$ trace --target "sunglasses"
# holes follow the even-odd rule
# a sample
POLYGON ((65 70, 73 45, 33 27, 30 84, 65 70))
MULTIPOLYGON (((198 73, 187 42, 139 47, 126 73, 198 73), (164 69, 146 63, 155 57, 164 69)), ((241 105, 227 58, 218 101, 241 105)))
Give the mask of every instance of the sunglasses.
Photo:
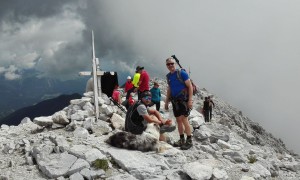
POLYGON ((166 65, 168 66, 173 65, 175 64, 173 63, 167 63, 166 65))
POLYGON ((152 99, 151 96, 147 96, 143 97, 145 100, 151 100, 152 99))

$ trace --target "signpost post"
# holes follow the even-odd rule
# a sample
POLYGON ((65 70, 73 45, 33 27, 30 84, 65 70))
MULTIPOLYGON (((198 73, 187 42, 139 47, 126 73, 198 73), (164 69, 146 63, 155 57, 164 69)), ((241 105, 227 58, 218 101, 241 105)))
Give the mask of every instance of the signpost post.
POLYGON ((99 108, 98 99, 99 95, 101 98, 101 77, 104 73, 105 72, 100 70, 100 66, 99 59, 95 57, 94 37, 94 35, 93 30, 92 33, 92 72, 87 71, 81 72, 79 72, 79 75, 84 76, 88 76, 92 75, 93 81, 94 102, 94 106, 95 112, 96 122, 99 118, 99 108))

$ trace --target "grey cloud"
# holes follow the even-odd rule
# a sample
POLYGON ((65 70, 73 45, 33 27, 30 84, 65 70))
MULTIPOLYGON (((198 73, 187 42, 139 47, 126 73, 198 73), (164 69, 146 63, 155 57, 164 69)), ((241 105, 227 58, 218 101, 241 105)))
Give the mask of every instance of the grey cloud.
POLYGON ((70 43, 71 44, 61 45, 61 46, 58 51, 56 51, 54 55, 49 57, 45 57, 45 59, 40 60, 36 67, 37 70, 43 73, 42 76, 53 77, 57 78, 70 79, 77 77, 79 72, 85 70, 91 70, 90 66, 92 61, 91 58, 91 48, 87 48, 87 44, 82 43, 78 43, 74 44, 70 43))
MULTIPOLYGON (((83 51, 85 50, 80 45, 82 38, 82 31, 84 27, 75 12, 76 7, 73 3, 67 4, 70 1, 64 1, 64 5, 58 1, 52 1, 39 6, 38 6, 41 1, 35 5, 36 1, 29 1, 26 5, 24 1, 17 1, 16 4, 5 4, 4 7, 9 7, 13 9, 12 12, 6 11, 1 13, 3 14, 7 12, 8 16, 11 12, 14 16, 22 16, 26 17, 26 20, 20 24, 17 19, 11 19, 1 18, 2 22, 0 38, 2 42, 7 42, 0 45, 0 49, 3 53, 0 54, 0 66, 8 68, 7 67, 13 65, 18 68, 19 73, 24 69, 36 68, 37 70, 41 71, 42 75, 48 75, 52 76, 54 74, 61 78, 68 77, 72 77, 72 75, 68 74, 70 68, 64 65, 65 62, 69 62, 67 57, 76 53, 69 52, 72 50, 65 51, 65 53, 58 53, 69 48, 65 47, 72 47, 75 42, 77 47, 76 54, 83 54, 78 51, 79 47, 83 51), (46 65, 43 67, 37 66, 37 63, 46 65), (51 11, 52 8, 57 9, 57 11, 51 11), (61 70, 62 66, 66 69, 61 70), (48 9, 42 8, 43 7, 48 7, 48 9), (24 11, 29 13, 21 13, 24 11)), ((74 56, 73 59, 80 58, 82 56, 74 56)), ((82 67, 84 67, 84 61, 82 61, 82 67)))
POLYGON ((65 4, 75 3, 79 2, 75 0, 62 0, 64 1, 54 0, 47 1, 33 0, 26 1, 20 0, 10 0, 8 1, 1 1, 0 4, 0 17, 2 21, 4 20, 23 23, 27 21, 28 19, 33 18, 42 18, 47 17, 58 14, 62 11, 65 4))

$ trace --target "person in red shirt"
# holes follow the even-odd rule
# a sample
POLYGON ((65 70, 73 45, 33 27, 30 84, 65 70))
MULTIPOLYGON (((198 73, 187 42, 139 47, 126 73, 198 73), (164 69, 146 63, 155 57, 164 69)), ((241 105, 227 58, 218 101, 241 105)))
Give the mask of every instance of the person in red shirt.
POLYGON ((134 93, 132 92, 130 93, 129 94, 128 100, 127 98, 126 100, 122 102, 122 105, 125 106, 126 109, 129 110, 127 109, 135 103, 134 97, 133 99, 134 93))
POLYGON ((130 94, 133 90, 132 91, 133 85, 131 79, 130 75, 129 77, 128 75, 127 80, 125 84, 124 92, 128 94, 126 94, 126 99, 128 99, 130 95, 130 94))
POLYGON ((131 93, 128 100, 128 105, 131 106, 135 103, 135 100, 133 98, 134 93, 131 93))
POLYGON ((140 77, 138 85, 139 85, 138 90, 138 99, 140 99, 140 95, 142 92, 149 91, 150 89, 149 85, 150 77, 147 71, 143 69, 145 68, 144 67, 138 66, 137 65, 136 71, 140 73, 140 77))
POLYGON ((118 91, 119 86, 117 85, 116 84, 114 91, 113 89, 112 99, 118 103, 119 104, 121 104, 121 94, 119 90, 118 91))

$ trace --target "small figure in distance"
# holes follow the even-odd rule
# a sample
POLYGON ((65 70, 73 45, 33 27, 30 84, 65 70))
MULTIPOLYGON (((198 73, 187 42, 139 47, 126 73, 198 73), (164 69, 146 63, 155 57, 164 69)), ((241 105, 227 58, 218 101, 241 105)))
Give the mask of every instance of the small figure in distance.
POLYGON ((154 84, 152 88, 151 87, 150 91, 152 95, 152 100, 151 98, 152 103, 156 105, 156 110, 159 111, 160 109, 161 93, 161 91, 160 91, 158 82, 154 82, 154 84))
POLYGON ((205 99, 203 103, 203 109, 205 122, 209 122, 210 121, 209 118, 209 112, 210 110, 208 97, 205 97, 205 99))
POLYGON ((209 119, 211 122, 212 114, 212 110, 215 106, 215 105, 210 96, 208 96, 209 106, 209 119))

